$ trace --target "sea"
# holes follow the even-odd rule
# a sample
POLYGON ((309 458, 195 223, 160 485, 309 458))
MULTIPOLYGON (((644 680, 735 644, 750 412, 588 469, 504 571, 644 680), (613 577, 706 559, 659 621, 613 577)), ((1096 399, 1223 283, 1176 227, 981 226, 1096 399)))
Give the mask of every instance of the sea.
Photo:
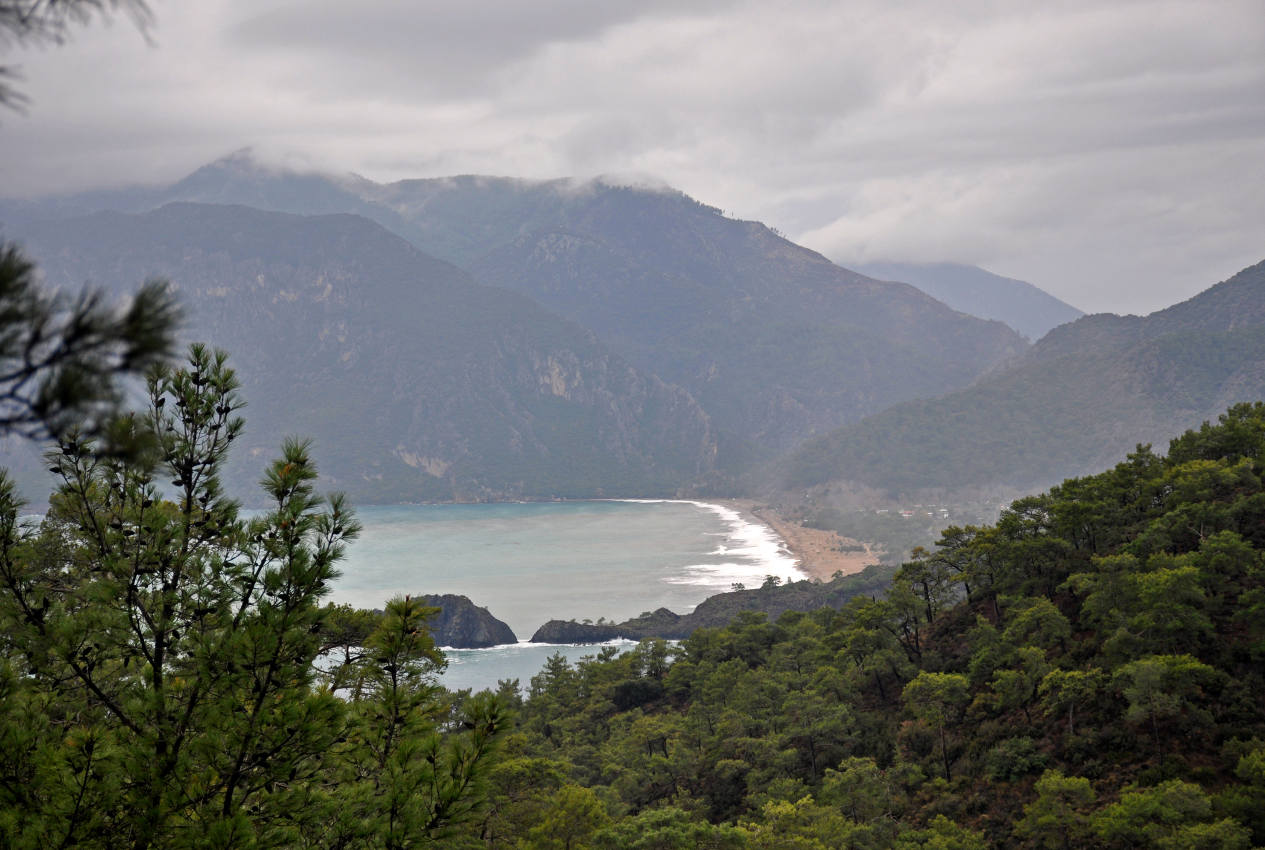
POLYGON ((360 506, 356 511, 364 531, 348 546, 341 577, 333 584, 331 600, 366 608, 381 608, 393 595, 463 594, 509 625, 520 642, 481 650, 444 649, 448 664, 440 683, 451 689, 495 689, 502 680, 517 680, 524 689, 550 656, 558 652, 572 662, 600 651, 602 645, 565 645, 530 643, 533 632, 550 619, 621 621, 661 607, 685 614, 708 596, 731 589, 735 582, 757 587, 768 575, 792 581, 805 577, 773 530, 724 505, 678 500, 605 500, 528 503, 360 506))

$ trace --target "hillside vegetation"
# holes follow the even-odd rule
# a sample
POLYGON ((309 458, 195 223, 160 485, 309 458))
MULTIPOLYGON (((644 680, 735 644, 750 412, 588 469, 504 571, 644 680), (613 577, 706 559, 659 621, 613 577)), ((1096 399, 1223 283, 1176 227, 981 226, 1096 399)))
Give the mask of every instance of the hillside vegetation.
MULTIPOLYGON (((85 280, 118 292, 149 276, 170 279, 189 314, 188 338, 215 339, 233 351, 252 417, 225 477, 238 495, 252 494, 258 459, 280 435, 301 433, 314 438, 328 483, 365 502, 676 493, 711 481, 719 445, 711 421, 689 394, 633 367, 585 330, 508 291, 477 284, 463 271, 421 252, 369 220, 354 215, 296 216, 231 206, 173 203, 144 214, 104 213, 27 226, 26 243, 52 286, 79 287, 85 280)), ((41 498, 47 485, 29 475, 22 481, 30 498, 41 498)))
POLYGON ((912 493, 920 488, 998 485, 1031 488, 1099 468, 1138 443, 1162 442, 1165 436, 1212 417, 1234 403, 1265 398, 1265 263, 1257 264, 1183 303, 1143 318, 1102 315, 1088 316, 1053 330, 1014 366, 983 378, 971 387, 940 398, 908 402, 804 444, 786 460, 786 482, 793 487, 806 487, 831 481, 856 481, 894 493, 912 493))
POLYGON ((1076 479, 1014 503, 994 526, 950 528, 935 549, 902 566, 885 598, 856 597, 841 608, 783 614, 775 623, 749 613, 727 628, 697 631, 676 650, 652 641, 618 658, 612 649, 574 667, 557 657, 533 680, 503 761, 494 773, 491 806, 467 846, 517 847, 1000 848, 1249 848, 1265 840, 1265 403, 1233 407, 1220 421, 1173 439, 1166 458, 1141 448, 1108 472, 1076 479))
POLYGON ((700 628, 713 628, 727 625, 745 612, 758 612, 773 618, 787 611, 802 611, 830 607, 839 608, 851 598, 881 592, 889 584, 894 568, 874 564, 853 575, 836 574, 829 582, 804 580, 780 584, 774 576, 757 588, 737 588, 710 596, 686 614, 677 614, 664 607, 621 622, 584 623, 573 621, 551 620, 538 629, 531 638, 532 642, 555 643, 599 643, 619 639, 638 639, 651 638, 678 639, 687 637, 700 628))
POLYGON ((392 598, 377 615, 320 604, 359 525, 342 495, 321 496, 313 489, 318 469, 305 441, 285 439, 276 460, 260 466, 268 507, 245 517, 222 490, 223 464, 244 426, 237 381, 223 353, 194 345, 183 368, 154 367, 146 378, 146 409, 117 418, 107 436, 127 451, 110 450, 104 439, 74 428, 44 458, 59 483, 44 517, 19 519, 22 507, 6 474, 0 480, 0 846, 28 850, 51 848, 402 848, 435 841, 478 809, 483 777, 508 720, 501 702, 488 694, 454 702, 432 685, 445 662, 424 625, 437 610, 409 597, 392 598))

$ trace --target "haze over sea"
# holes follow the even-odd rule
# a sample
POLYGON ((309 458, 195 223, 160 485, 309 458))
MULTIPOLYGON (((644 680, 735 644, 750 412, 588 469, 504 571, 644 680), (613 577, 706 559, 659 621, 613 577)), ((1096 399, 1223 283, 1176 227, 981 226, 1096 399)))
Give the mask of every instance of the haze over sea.
POLYGON ((710 595, 728 590, 735 581, 754 587, 771 574, 785 580, 805 577, 771 530, 724 506, 684 501, 632 500, 575 502, 367 506, 356 511, 364 527, 360 539, 350 545, 331 598, 365 608, 381 608, 392 595, 463 594, 508 624, 520 640, 518 645, 482 650, 448 650, 449 668, 441 681, 450 688, 495 687, 499 679, 519 678, 523 686, 551 654, 560 651, 572 660, 598 651, 594 646, 576 647, 525 643, 537 628, 550 619, 622 620, 662 607, 685 614, 710 595))

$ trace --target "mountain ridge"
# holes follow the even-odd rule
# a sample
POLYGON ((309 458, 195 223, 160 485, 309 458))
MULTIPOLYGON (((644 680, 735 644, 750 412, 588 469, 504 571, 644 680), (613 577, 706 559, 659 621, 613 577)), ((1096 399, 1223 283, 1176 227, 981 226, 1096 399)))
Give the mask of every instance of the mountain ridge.
POLYGON ((876 262, 858 264, 850 267, 875 278, 907 282, 955 309, 977 317, 1002 321, 1033 341, 1039 340, 1052 329, 1085 315, 1082 311, 1028 282, 995 274, 979 267, 956 263, 926 263, 876 262))
POLYGON ((476 283, 466 273, 421 251, 366 218, 347 214, 303 217, 245 207, 181 203, 140 214, 105 213, 26 227, 22 240, 50 284, 76 287, 85 279, 119 292, 150 276, 170 277, 191 310, 187 338, 205 338, 230 351, 249 404, 239 480, 281 434, 299 432, 315 437, 326 478, 332 485, 372 500, 434 500, 674 493, 708 481, 715 467, 717 443, 709 418, 686 392, 636 370, 585 330, 518 295, 476 283))
POLYGON ((1265 398, 1265 265, 1263 261, 1185 301, 1145 317, 1095 314, 1057 328, 1014 363, 967 388, 941 397, 905 403, 804 444, 787 458, 785 483, 796 488, 850 480, 896 492, 997 484, 1033 489, 1091 469, 1141 443, 1149 443, 1212 418, 1233 403, 1265 398))
MULTIPOLYGON (((245 151, 204 166, 171 186, 120 195, 120 205, 136 208, 177 199, 243 203, 297 213, 355 212, 369 217, 426 252, 464 268, 481 281, 527 295, 555 313, 591 329, 633 365, 687 390, 701 403, 738 456, 770 457, 803 439, 907 399, 935 395, 966 384, 1025 350, 1027 342, 1004 325, 967 317, 906 284, 879 282, 839 267, 821 255, 789 242, 759 223, 734 220, 672 188, 629 187, 600 179, 535 181, 479 176, 416 179, 380 184, 354 176, 337 177, 262 166, 245 151)), ((83 203, 101 205, 104 198, 96 195, 83 203)))

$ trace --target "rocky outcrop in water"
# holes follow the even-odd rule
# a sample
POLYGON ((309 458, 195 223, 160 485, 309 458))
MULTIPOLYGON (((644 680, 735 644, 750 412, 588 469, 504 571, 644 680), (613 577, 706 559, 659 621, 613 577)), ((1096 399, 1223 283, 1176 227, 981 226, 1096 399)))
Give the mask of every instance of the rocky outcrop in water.
POLYGON ((426 604, 440 609, 428 622, 433 639, 438 646, 465 649, 517 643, 517 638, 508 625, 493 616, 486 608, 477 606, 466 596, 448 594, 420 597, 426 604))
POLYGON ((665 608, 661 608, 649 614, 619 623, 584 623, 572 621, 551 620, 537 630, 531 638, 532 642, 567 644, 599 643, 619 639, 639 639, 647 637, 677 638, 685 636, 677 634, 679 624, 683 617, 665 608))

